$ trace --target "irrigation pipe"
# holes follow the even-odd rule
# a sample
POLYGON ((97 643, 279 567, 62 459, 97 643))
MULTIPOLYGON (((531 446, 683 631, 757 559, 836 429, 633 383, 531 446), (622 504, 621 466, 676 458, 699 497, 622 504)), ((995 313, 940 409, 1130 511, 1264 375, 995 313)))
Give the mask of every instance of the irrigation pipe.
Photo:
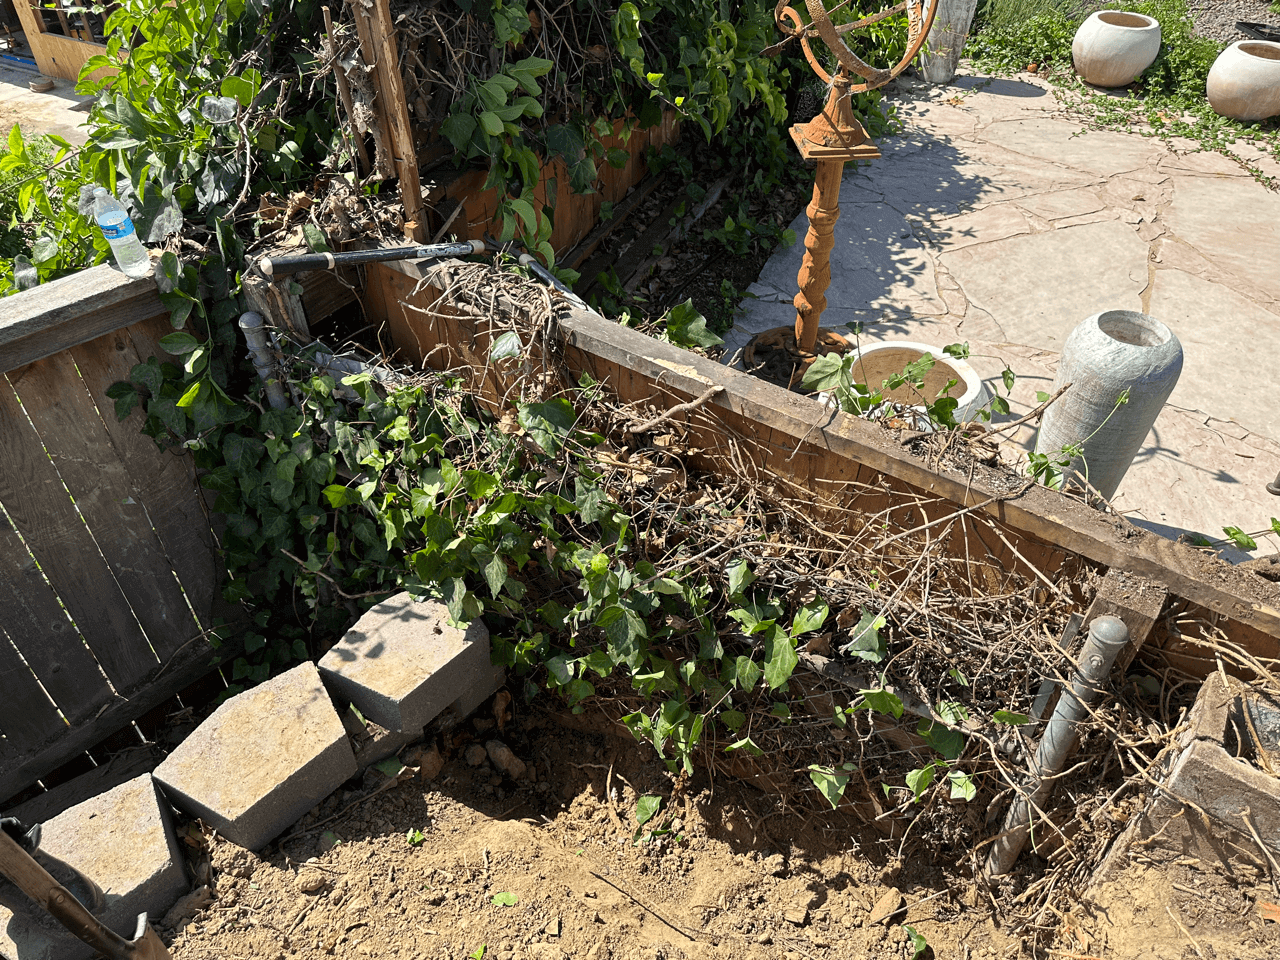
POLYGON ((991 846, 983 872, 984 878, 988 880, 1008 872, 1024 847, 1031 832, 1032 807, 1042 809, 1053 790, 1054 779, 1062 770, 1078 742, 1078 723, 1089 713, 1089 706, 1100 694, 1100 685, 1107 677, 1118 655, 1130 639, 1128 628, 1117 617, 1101 616, 1092 622, 1068 689, 1064 691, 1038 745, 1033 764, 1033 778, 1025 794, 1015 799, 1009 810, 1000 833, 991 846))

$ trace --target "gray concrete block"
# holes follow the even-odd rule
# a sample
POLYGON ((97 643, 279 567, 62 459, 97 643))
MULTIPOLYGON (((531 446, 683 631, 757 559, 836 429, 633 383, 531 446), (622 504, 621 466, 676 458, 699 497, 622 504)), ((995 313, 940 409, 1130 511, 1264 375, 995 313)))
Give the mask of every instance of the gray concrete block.
POLYGON ((178 810, 200 819, 230 840, 253 851, 262 848, 357 772, 356 762, 345 730, 313 663, 304 663, 225 702, 158 766, 154 775, 178 810))
MULTIPOLYGON (((100 916, 106 925, 128 939, 134 936, 137 915, 145 911, 153 922, 159 919, 189 886, 167 803, 160 798, 150 774, 145 774, 71 808, 44 824, 40 850, 78 869, 97 884, 105 894, 105 906, 100 916)), ((17 916, 0 906, 0 954, 10 960, 78 960, 92 956, 94 951, 45 915, 36 923, 23 913, 17 916)))
POLYGON ((416 601, 407 593, 401 593, 371 608, 320 661, 319 668, 340 707, 352 703, 368 719, 392 731, 418 731, 451 705, 461 717, 472 711, 498 688, 497 673, 491 663, 489 634, 482 621, 473 621, 465 631, 450 625, 446 606, 432 601, 416 601))

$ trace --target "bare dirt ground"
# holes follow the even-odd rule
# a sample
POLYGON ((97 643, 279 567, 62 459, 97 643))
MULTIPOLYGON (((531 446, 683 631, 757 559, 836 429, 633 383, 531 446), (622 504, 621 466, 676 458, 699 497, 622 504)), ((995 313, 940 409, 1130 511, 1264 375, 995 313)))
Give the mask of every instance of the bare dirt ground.
MULTIPOLYGON (((698 777, 678 784, 648 748, 611 736, 569 731, 553 722, 534 719, 507 729, 508 738, 536 771, 536 779, 512 784, 483 763, 472 768, 460 752, 428 784, 410 770, 408 778, 320 830, 255 856, 219 838, 207 839, 215 897, 192 917, 180 908, 165 921, 178 927, 172 950, 176 959, 327 956, 419 958, 583 958, 624 960, 698 958, 912 957, 916 950, 904 923, 926 938, 938 957, 1014 957, 1021 941, 996 928, 989 905, 964 894, 965 882, 948 881, 928 862, 898 863, 890 841, 843 811, 813 818, 742 783, 698 777), (637 801, 644 795, 664 797, 663 808, 633 845, 637 801), (649 828, 671 831, 646 841, 649 828)), ((320 819, 351 802, 353 796, 335 795, 319 809, 320 819)), ((370 771, 365 789, 376 788, 384 775, 370 771)))
POLYGON ((465 748, 494 737, 493 721, 483 717, 446 736, 445 757, 429 744, 403 753, 414 764, 395 778, 375 770, 304 818, 293 835, 258 856, 189 827, 191 863, 213 888, 178 905, 164 921, 175 959, 322 957, 524 960, 682 960, 686 958, 959 958, 1235 958, 1259 960, 1280 954, 1280 925, 1263 919, 1271 897, 1263 865, 1233 869, 1187 857, 1137 862, 1062 916, 1054 942, 1034 945, 1007 921, 1020 891, 1017 885, 991 892, 917 850, 903 859, 904 842, 860 821, 847 807, 812 815, 782 796, 722 778, 677 779, 645 747, 611 734, 568 729, 552 715, 535 713, 508 723, 502 735, 534 772, 513 782, 487 762, 469 763, 465 748), (638 803, 643 796, 662 797, 662 808, 634 841, 638 803))

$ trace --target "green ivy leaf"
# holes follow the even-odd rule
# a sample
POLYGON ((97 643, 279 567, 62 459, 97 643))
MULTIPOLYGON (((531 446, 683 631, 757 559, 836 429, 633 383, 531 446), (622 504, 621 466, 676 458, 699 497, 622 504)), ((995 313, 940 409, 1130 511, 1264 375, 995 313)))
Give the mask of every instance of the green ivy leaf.
POLYGON ((1223 531, 1234 544, 1244 550, 1251 551, 1257 549, 1257 543, 1253 538, 1236 526, 1228 526, 1223 528, 1223 531))
POLYGON ((962 734, 939 723, 927 720, 921 720, 917 727, 917 734, 923 738, 931 747, 948 760, 956 760, 964 750, 964 739, 962 734))
POLYGON ((864 707, 879 713, 890 715, 899 720, 903 715, 905 710, 904 704, 897 695, 886 689, 866 689, 858 691, 864 703, 858 705, 858 710, 864 707))
POLYGON ((929 946, 924 936, 917 932, 913 926, 903 924, 903 929, 908 934, 912 951, 912 955, 911 960, 919 960, 928 951, 929 946))
POLYGON ((706 329, 706 319, 694 306, 691 298, 669 310, 666 316, 666 328, 668 337, 671 342, 684 347, 698 346, 705 348, 724 343, 722 338, 706 329))
POLYGON ((553 456, 558 453, 564 441, 569 435, 576 422, 576 413, 568 400, 562 397, 553 400, 537 403, 516 403, 518 422, 526 430, 537 445, 546 453, 553 456))
POLYGON ((662 797, 654 795, 643 795, 637 800, 636 817, 638 825, 643 825, 649 822, 660 810, 662 803, 662 797))
POLYGON ((884 617, 871 614, 864 609, 859 622, 852 631, 852 639, 840 648, 842 652, 875 663, 881 663, 888 655, 887 645, 879 633, 887 625, 884 617))
POLYGON ((930 763, 924 767, 913 770, 906 775, 905 780, 907 787, 913 791, 914 801, 918 802, 932 783, 936 772, 936 764, 930 763))
POLYGON ((1027 715, 1006 710, 998 710, 993 713, 993 719, 997 723, 1016 726, 1025 724, 1029 722, 1029 718, 1027 715))
POLYGON ((791 627, 791 635, 793 638, 820 629, 829 614, 829 605, 820 598, 816 599, 802 606, 796 614, 791 627))
POLYGON ((839 773, 832 768, 815 765, 810 765, 808 769, 810 778, 823 796, 831 805, 833 810, 838 807, 850 778, 850 773, 839 773))
POLYGON ((961 771, 949 770, 947 776, 950 786, 950 798, 971 801, 976 797, 976 787, 970 775, 961 771))
POLYGON ((800 385, 804 390, 819 391, 831 391, 850 382, 850 367, 840 355, 832 353, 815 359, 806 371, 800 385))
POLYGON ((508 892, 500 892, 495 894, 491 900, 491 904, 502 906, 514 906, 519 902, 518 898, 514 893, 508 892))
POLYGON ((787 682, 798 663, 795 640, 775 625, 765 633, 764 652, 766 660, 764 671, 765 680, 771 690, 778 688, 787 682))
POLYGON ((743 590, 755 580, 755 576, 748 563, 745 559, 739 559, 725 568, 728 582, 728 592, 731 597, 735 597, 741 594, 743 590))

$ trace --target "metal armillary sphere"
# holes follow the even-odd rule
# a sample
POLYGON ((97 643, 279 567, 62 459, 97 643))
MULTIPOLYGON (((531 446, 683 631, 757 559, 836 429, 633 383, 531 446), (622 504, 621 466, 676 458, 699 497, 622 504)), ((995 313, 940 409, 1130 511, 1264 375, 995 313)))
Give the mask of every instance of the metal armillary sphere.
POLYGON ((839 194, 844 165, 848 160, 880 158, 881 154, 851 110, 850 94, 882 87, 905 69, 922 48, 934 20, 939 0, 907 0, 858 21, 838 26, 831 22, 830 15, 853 1, 845 0, 828 11, 821 0, 805 0, 810 22, 806 25, 797 11, 781 0, 775 10, 775 20, 784 40, 764 52, 773 56, 789 43, 798 40, 810 67, 831 90, 822 111, 808 123, 792 126, 789 133, 803 157, 817 162, 814 193, 807 210, 810 225, 805 240, 805 254, 798 276, 799 291, 794 300, 797 313, 794 327, 781 327, 758 334, 747 346, 744 355, 746 369, 785 366, 789 383, 796 383, 815 356, 819 343, 826 352, 842 352, 850 346, 844 338, 830 330, 820 330, 820 318, 827 304, 824 294, 830 282, 830 258, 835 224, 839 217, 839 194), (869 65, 852 52, 841 36, 905 13, 908 33, 905 54, 895 65, 884 68, 869 65), (835 56, 838 65, 834 75, 825 70, 809 44, 812 38, 819 37, 835 56))

